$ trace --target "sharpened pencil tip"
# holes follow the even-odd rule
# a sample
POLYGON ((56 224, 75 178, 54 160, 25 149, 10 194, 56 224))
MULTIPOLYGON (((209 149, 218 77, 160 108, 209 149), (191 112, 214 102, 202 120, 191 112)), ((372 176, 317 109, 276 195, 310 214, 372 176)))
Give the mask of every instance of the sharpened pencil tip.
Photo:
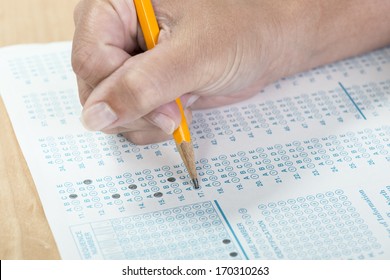
POLYGON ((200 186, 199 185, 198 179, 196 178, 195 178, 191 180, 193 184, 195 189, 199 189, 200 186))

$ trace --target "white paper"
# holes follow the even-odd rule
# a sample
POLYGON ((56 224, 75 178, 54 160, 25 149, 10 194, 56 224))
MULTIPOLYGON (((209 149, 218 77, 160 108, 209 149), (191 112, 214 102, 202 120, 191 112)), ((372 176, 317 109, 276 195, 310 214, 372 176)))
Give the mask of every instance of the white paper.
POLYGON ((79 122, 81 109, 75 79, 70 63, 71 42, 53 44, 12 46, 0 49, 0 91, 40 196, 48 220, 63 259, 390 259, 390 48, 375 51, 365 55, 315 69, 274 83, 249 100, 230 106, 195 112, 191 128, 201 189, 194 190, 173 141, 138 147, 120 136, 86 131, 79 122))

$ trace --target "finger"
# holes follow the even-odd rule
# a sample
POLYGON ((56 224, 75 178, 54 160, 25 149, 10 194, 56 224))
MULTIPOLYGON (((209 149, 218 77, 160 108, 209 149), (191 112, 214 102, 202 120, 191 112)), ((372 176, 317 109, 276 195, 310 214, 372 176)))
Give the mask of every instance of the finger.
POLYGON ((78 87, 79 97, 81 105, 84 105, 86 101, 93 89, 90 85, 89 85, 83 80, 79 77, 75 77, 77 78, 77 83, 78 87))
MULTIPOLYGON (((135 144, 143 145, 160 142, 168 140, 172 138, 172 134, 168 134, 164 131, 160 129, 150 122, 143 118, 133 123, 118 127, 102 131, 109 134, 116 134, 120 133, 130 141, 135 144)), ((188 123, 191 123, 192 119, 192 112, 189 108, 184 111, 188 123)))
POLYGON ((166 141, 172 139, 172 135, 167 134, 161 130, 151 130, 149 131, 134 131, 121 133, 126 139, 133 143, 137 145, 144 145, 161 142, 166 141))
MULTIPOLYGON (((168 122, 169 123, 165 123, 166 119, 170 120, 172 118, 167 116, 179 115, 175 117, 181 120, 179 108, 177 106, 176 102, 170 104, 167 104, 160 107, 150 113, 144 117, 137 120, 133 122, 125 124, 124 125, 102 130, 103 132, 111 134, 114 133, 118 133, 134 131, 143 131, 157 129, 162 129, 165 133, 169 135, 173 133, 180 123, 177 124, 168 122)), ((186 107, 185 112, 186 120, 189 124, 192 120, 192 113, 190 109, 186 107)))
POLYGON ((124 124, 123 126, 118 126, 113 128, 107 129, 102 130, 102 132, 110 134, 117 133, 129 132, 140 131, 156 130, 160 128, 157 127, 152 123, 144 118, 141 118, 131 123, 124 124))
MULTIPOLYGON (((166 133, 160 129, 154 127, 154 129, 150 130, 129 131, 113 132, 116 133, 120 133, 128 140, 133 143, 137 145, 145 145, 162 142, 165 141, 170 140, 172 139, 172 135, 166 133)), ((191 112, 186 110, 185 112, 187 119, 190 123, 192 120, 192 114, 191 112)))
POLYGON ((76 7, 74 15, 76 28, 75 29, 72 50, 72 66, 77 76, 84 80, 89 85, 94 87, 102 80, 108 76, 124 63, 130 57, 129 52, 133 52, 137 46, 137 20, 132 1, 100 1, 84 0, 76 7))
MULTIPOLYGON (((92 92, 85 104, 82 116, 86 125, 92 130, 98 130, 118 126, 132 122, 148 114, 157 108, 165 104, 173 104, 172 101, 187 92, 191 92, 196 86, 196 81, 193 74, 194 69, 188 59, 184 60, 182 58, 186 55, 184 50, 171 45, 168 43, 157 45, 154 49, 138 55, 128 60, 116 71, 96 87, 92 92), (89 120, 93 120, 90 124, 89 120)), ((174 110, 166 110, 167 116, 173 118, 172 121, 176 124, 180 123, 180 115, 174 110)))
POLYGON ((177 127, 179 126, 181 118, 180 111, 176 102, 172 101, 171 103, 165 104, 161 106, 144 116, 144 119, 150 122, 150 123, 164 131, 167 134, 172 134, 177 127))

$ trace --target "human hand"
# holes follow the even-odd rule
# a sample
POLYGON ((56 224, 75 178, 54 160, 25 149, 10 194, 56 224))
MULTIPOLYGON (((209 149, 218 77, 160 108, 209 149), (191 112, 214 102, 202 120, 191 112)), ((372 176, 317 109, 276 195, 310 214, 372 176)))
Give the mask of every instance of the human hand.
POLYGON ((161 29, 157 46, 146 52, 141 30, 138 26, 133 0, 82 0, 75 10, 75 32, 72 55, 72 65, 77 76, 80 99, 83 106, 82 119, 85 126, 92 130, 101 130, 107 133, 121 133, 128 139, 137 144, 144 144, 166 140, 180 123, 180 113, 174 100, 180 96, 190 120, 192 109, 210 108, 240 101, 253 95, 270 82, 287 75, 371 49, 388 43, 388 26, 383 18, 388 18, 389 4, 385 8, 373 1, 355 0, 332 0, 327 2, 304 0, 286 1, 242 0, 167 0, 153 1, 156 16, 161 29), (346 37, 345 30, 350 31, 346 37))
POLYGON ((180 122, 180 115, 174 99, 181 97, 188 116, 192 113, 190 108, 206 108, 224 105, 242 100, 254 94, 267 83, 281 75, 273 73, 279 56, 280 43, 275 35, 276 25, 270 15, 272 7, 260 6, 260 1, 230 1, 220 0, 212 1, 202 0, 190 1, 168 0, 154 2, 155 13, 161 29, 157 46, 150 51, 142 52, 145 48, 142 34, 138 26, 133 1, 105 1, 83 0, 75 10, 76 29, 73 46, 72 63, 77 77, 81 102, 84 107, 82 116, 85 126, 93 130, 100 130, 110 133, 122 133, 131 141, 138 144, 144 144, 168 139, 180 122))

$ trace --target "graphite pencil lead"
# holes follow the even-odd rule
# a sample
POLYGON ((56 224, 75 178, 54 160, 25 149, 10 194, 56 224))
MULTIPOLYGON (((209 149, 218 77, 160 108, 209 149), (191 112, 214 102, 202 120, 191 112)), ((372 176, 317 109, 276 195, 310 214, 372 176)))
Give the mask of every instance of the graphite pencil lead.
POLYGON ((193 184, 195 189, 199 189, 200 186, 199 185, 198 179, 196 178, 195 178, 191 180, 193 184))

